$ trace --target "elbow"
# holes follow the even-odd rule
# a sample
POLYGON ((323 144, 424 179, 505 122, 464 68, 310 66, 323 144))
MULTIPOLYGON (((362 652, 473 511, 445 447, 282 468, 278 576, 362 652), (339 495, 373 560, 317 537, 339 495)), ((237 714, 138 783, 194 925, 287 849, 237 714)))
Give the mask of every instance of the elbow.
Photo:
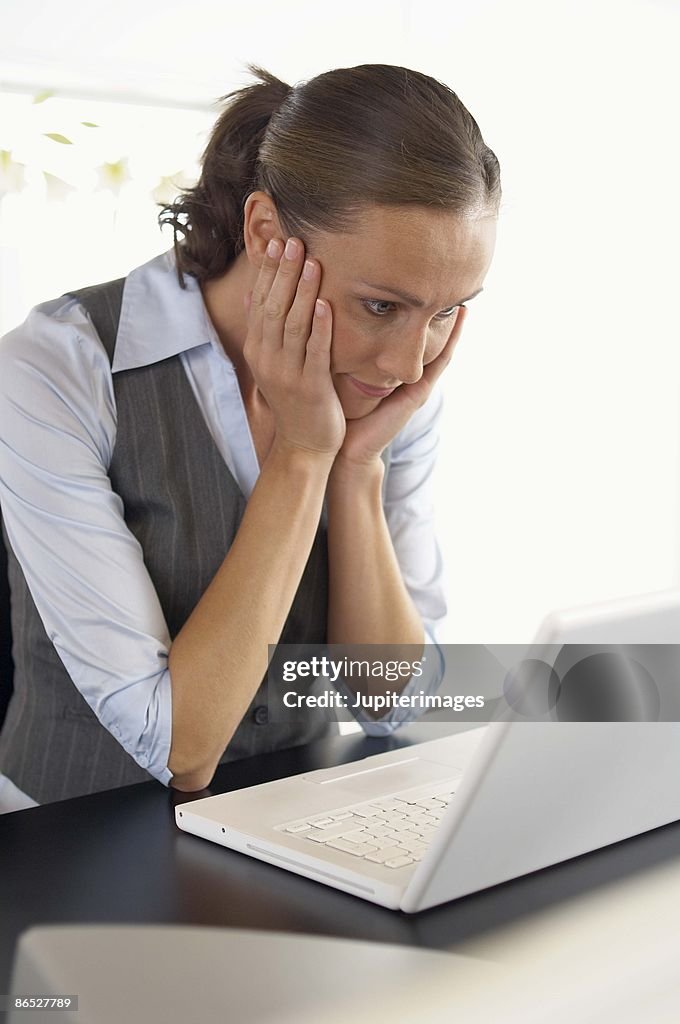
POLYGON ((172 715, 170 751, 167 766, 171 774, 170 787, 181 792, 192 793, 204 789, 210 784, 225 746, 211 733, 206 735, 205 724, 198 716, 189 714, 191 707, 187 709, 177 694, 173 672, 174 665, 170 664, 172 692, 172 715))
POLYGON ((208 788, 213 775, 208 774, 186 774, 182 775, 173 773, 173 777, 170 782, 170 787, 182 793, 190 793, 199 792, 208 788))
POLYGON ((172 775, 169 785, 180 792, 191 793, 206 789, 209 785, 214 775, 217 762, 208 764, 205 762, 199 763, 196 758, 184 757, 173 745, 168 762, 168 768, 172 775))
POLYGON ((238 725, 238 721, 221 716, 219 708, 202 708, 186 687, 178 687, 177 678, 183 677, 171 659, 175 644, 171 647, 169 664, 172 692, 172 711, 170 751, 167 764, 172 777, 169 786, 182 792, 196 792, 206 788, 210 784, 219 763, 238 725))

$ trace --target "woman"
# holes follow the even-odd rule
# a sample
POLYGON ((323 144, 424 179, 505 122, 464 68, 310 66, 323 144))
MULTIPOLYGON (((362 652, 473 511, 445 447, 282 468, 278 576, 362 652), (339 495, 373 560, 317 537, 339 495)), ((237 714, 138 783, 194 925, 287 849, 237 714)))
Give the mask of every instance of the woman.
MULTIPOLYGON (((325 73, 294 89, 253 65, 259 82, 232 94, 203 155, 201 179, 158 216, 174 226, 174 249, 115 281, 38 305, 1 343, 0 480, 12 585, 15 691, 0 739, 0 764, 6 801, 40 803, 153 777, 184 792, 205 788, 219 762, 309 740, 329 729, 315 721, 268 722, 264 678, 271 643, 427 644, 444 612, 440 558, 433 532, 429 488, 442 397, 436 385, 459 339, 468 301, 481 291, 493 252, 500 194, 499 165, 469 113, 446 86, 420 73, 388 65, 367 65, 325 73)), ((364 715, 366 731, 390 731, 401 718, 392 713, 376 724, 364 715)))

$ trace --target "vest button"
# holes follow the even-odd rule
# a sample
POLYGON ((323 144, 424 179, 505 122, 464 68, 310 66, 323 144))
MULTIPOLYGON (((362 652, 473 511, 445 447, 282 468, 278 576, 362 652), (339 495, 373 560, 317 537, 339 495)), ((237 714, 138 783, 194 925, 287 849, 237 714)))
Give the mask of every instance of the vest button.
POLYGON ((268 723, 269 717, 267 706, 262 705, 255 708, 253 715, 253 719, 257 725, 263 725, 268 723))

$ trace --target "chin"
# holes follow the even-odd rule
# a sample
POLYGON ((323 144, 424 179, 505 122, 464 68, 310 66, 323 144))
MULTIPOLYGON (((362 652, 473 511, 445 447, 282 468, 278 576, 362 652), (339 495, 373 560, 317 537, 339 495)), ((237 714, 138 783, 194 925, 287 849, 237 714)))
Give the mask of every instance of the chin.
POLYGON ((379 404, 380 400, 376 400, 375 404, 369 409, 364 409, 360 411, 355 409, 347 409, 343 403, 343 410, 347 421, 358 420, 370 414, 375 408, 379 404))
POLYGON ((348 381, 336 378, 335 385, 346 420, 360 419, 368 415, 376 409, 384 399, 360 395, 348 381))
POLYGON ((346 419, 351 420, 360 419, 368 415, 372 412, 379 406, 383 399, 379 398, 363 398, 360 396, 349 396, 345 395, 340 396, 341 405, 346 419))

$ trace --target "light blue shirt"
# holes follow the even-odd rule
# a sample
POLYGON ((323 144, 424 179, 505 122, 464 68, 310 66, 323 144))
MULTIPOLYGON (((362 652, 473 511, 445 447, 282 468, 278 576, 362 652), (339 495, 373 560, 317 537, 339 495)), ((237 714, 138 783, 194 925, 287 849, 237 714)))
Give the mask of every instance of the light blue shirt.
MULTIPOLYGON (((186 290, 180 289, 172 249, 133 270, 126 279, 113 366, 85 310, 75 299, 60 297, 33 307, 25 321, 0 340, 0 502, 7 531, 43 624, 73 682, 101 722, 140 766, 166 786, 172 778, 168 763, 171 740, 171 690, 168 663, 170 637, 159 600, 145 566, 140 546, 125 524, 121 499, 111 488, 108 471, 116 440, 117 418, 112 376, 116 373, 178 355, 215 444, 246 498, 250 497, 260 470, 234 367, 220 343, 195 278, 185 275, 186 290)), ((422 617, 428 644, 434 644, 426 673, 403 692, 435 690, 441 680, 443 663, 434 632, 446 613, 440 551, 435 538, 431 487, 442 401, 438 387, 394 440, 384 499, 385 516, 406 587, 422 617)), ((368 735, 384 735, 415 715, 410 709, 395 708, 378 723, 356 714, 368 735)))

